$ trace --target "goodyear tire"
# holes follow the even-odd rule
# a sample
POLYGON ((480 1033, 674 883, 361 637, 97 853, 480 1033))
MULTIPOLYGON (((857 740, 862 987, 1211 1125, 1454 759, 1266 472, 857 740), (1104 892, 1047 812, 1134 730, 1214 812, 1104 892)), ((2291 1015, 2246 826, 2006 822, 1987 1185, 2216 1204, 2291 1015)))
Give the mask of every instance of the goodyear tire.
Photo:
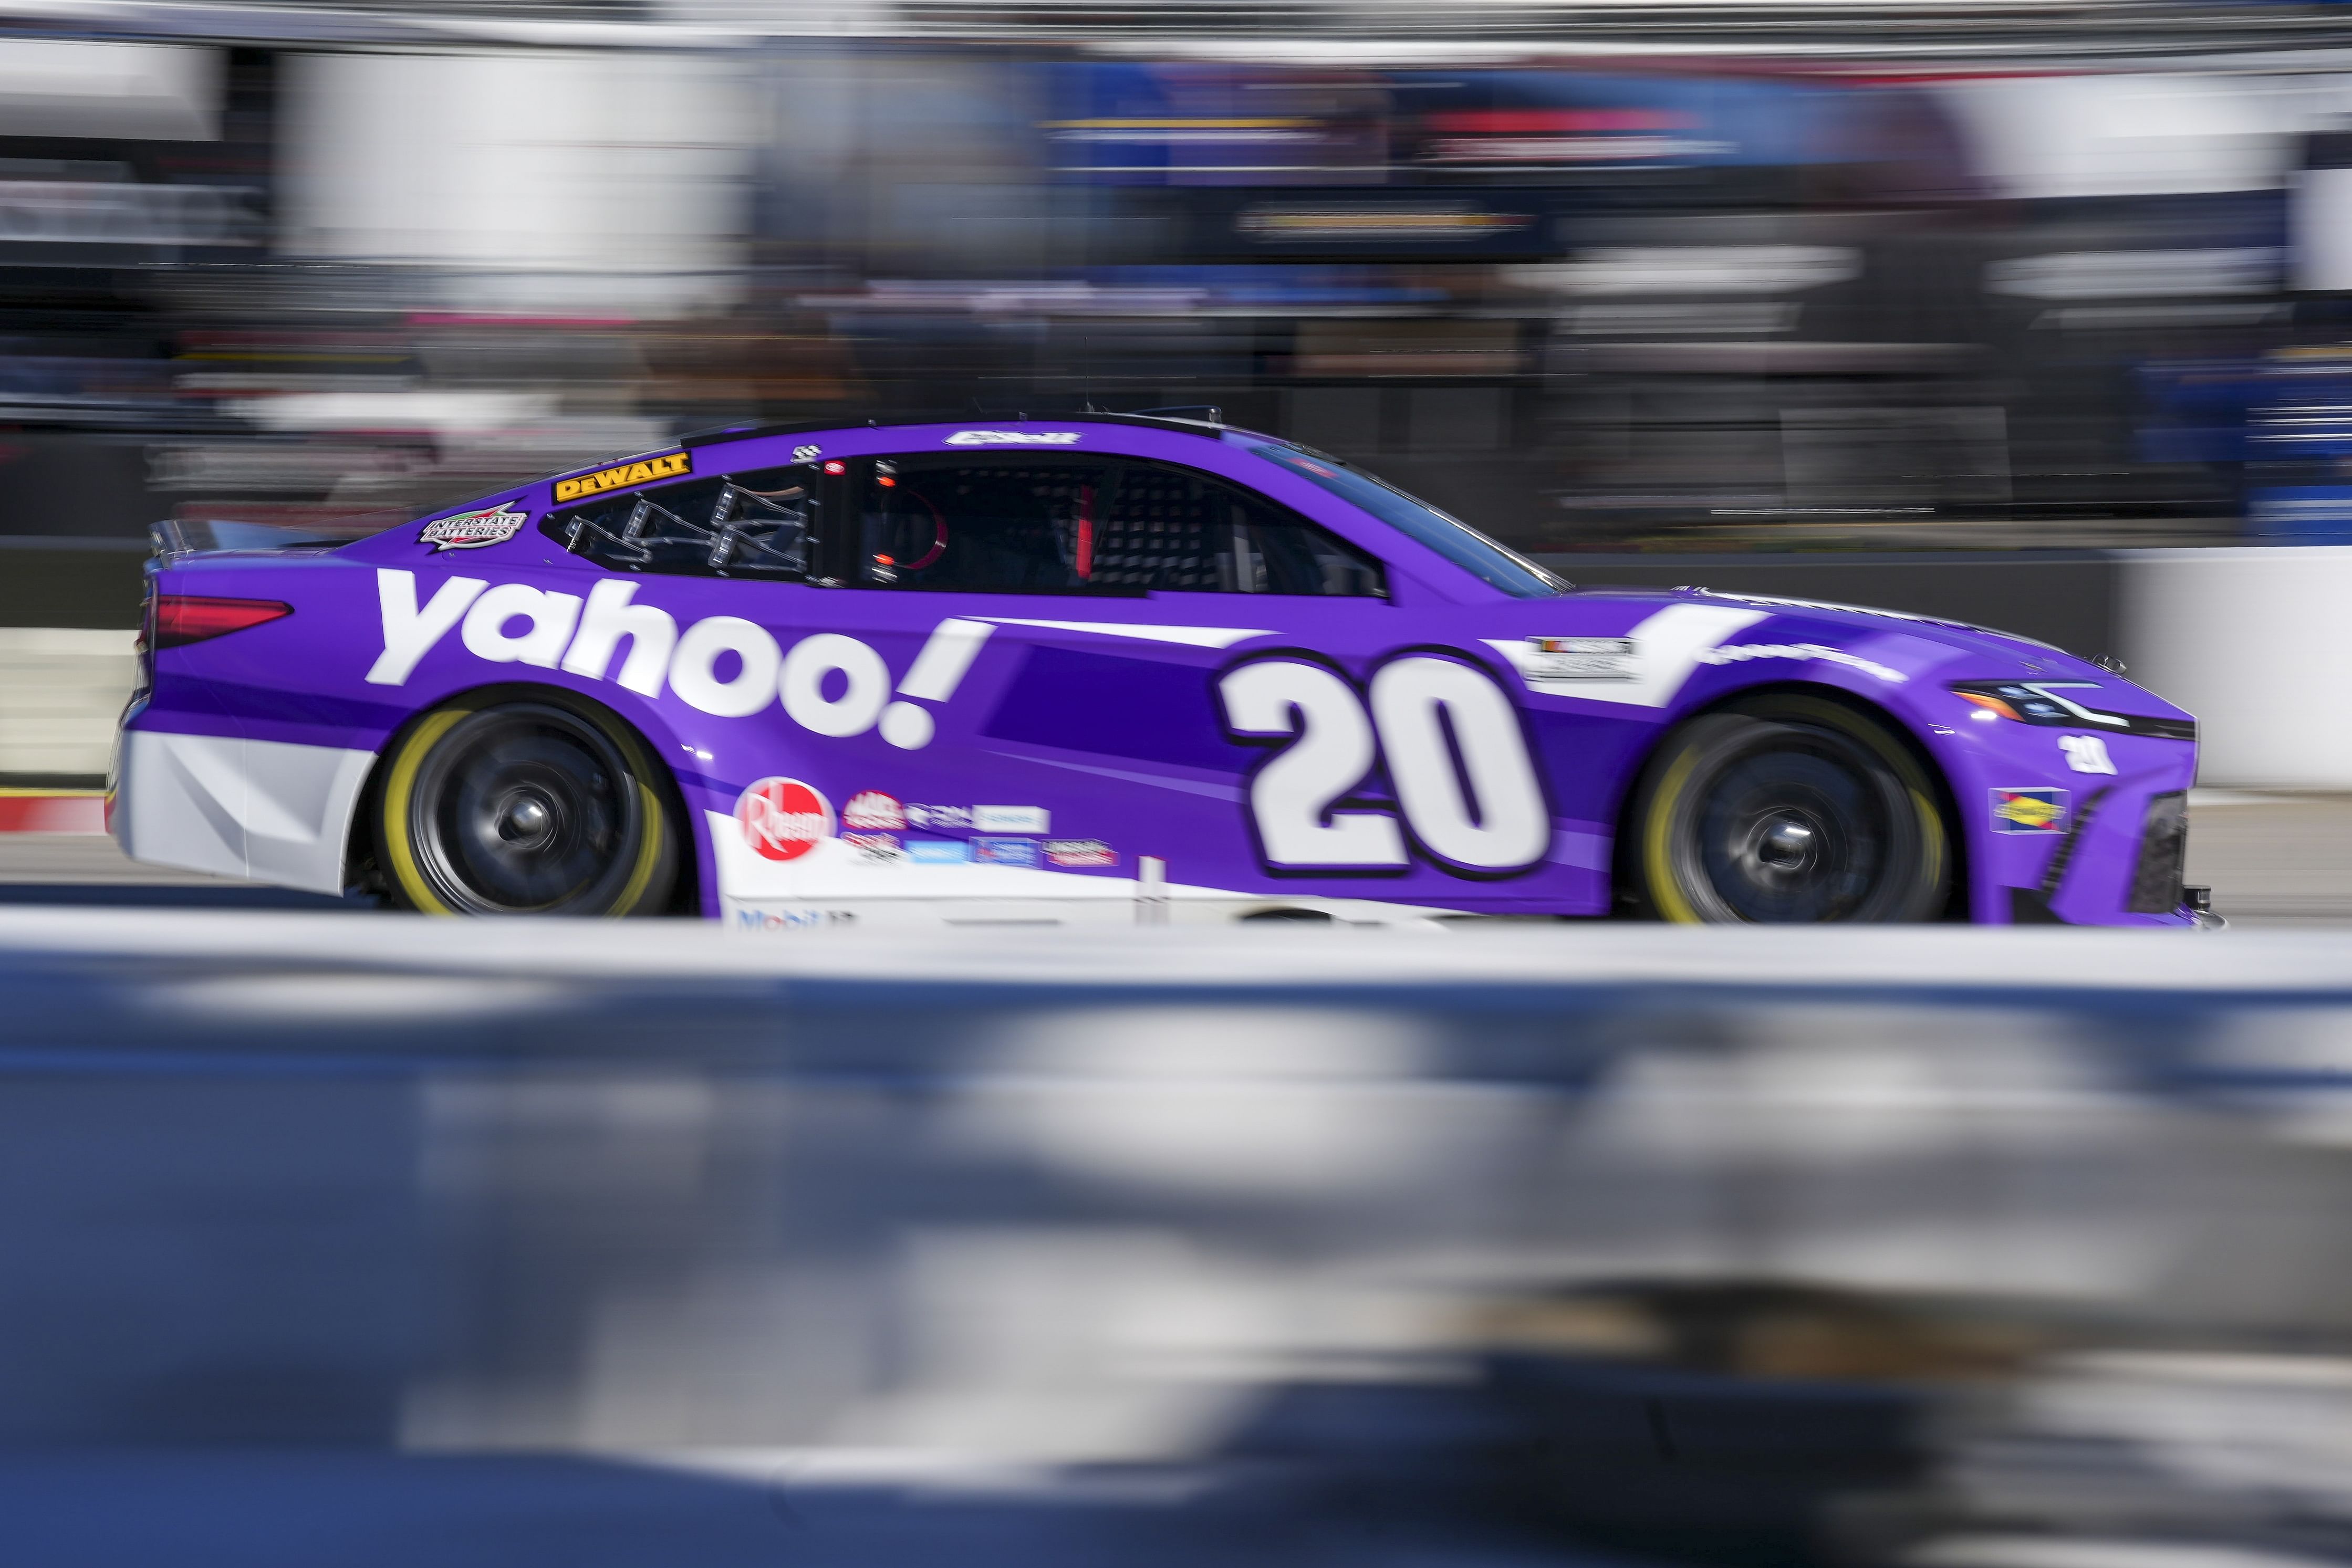
POLYGON ((1949 898, 1952 858, 1947 829, 1928 772, 1910 749, 1884 726, 1849 706, 1826 699, 1791 694, 1759 697, 1696 720, 1671 737, 1645 772, 1630 821, 1628 877, 1639 914, 1680 923, 1917 922, 1939 918, 1949 898))
POLYGON ((656 766, 637 737, 608 715, 553 701, 511 700, 475 703, 460 700, 427 713, 397 742, 387 761, 376 817, 378 862, 396 903, 428 914, 624 915, 657 913, 667 905, 677 879, 677 839, 656 783, 656 766))

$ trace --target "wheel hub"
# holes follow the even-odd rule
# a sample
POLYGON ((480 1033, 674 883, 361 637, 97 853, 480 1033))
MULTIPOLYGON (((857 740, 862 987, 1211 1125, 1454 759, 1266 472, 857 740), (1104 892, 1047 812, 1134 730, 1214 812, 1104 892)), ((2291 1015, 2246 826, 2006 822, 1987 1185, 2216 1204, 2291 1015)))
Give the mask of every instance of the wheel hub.
POLYGON ((513 849, 529 852, 544 848, 556 834, 560 814, 555 803, 536 789, 523 789, 509 792, 495 810, 495 829, 500 840, 513 849))
POLYGON ((1759 864, 1771 872, 1799 874, 1812 868, 1819 859, 1821 839, 1814 827, 1796 812, 1777 812, 1760 821, 1752 833, 1750 851, 1759 864))
POLYGON ((593 724, 553 705, 516 704, 484 709, 446 732, 420 768, 408 810, 420 871, 439 904, 475 913, 602 912, 630 884, 648 833, 660 831, 639 808, 639 789, 619 748, 593 724))

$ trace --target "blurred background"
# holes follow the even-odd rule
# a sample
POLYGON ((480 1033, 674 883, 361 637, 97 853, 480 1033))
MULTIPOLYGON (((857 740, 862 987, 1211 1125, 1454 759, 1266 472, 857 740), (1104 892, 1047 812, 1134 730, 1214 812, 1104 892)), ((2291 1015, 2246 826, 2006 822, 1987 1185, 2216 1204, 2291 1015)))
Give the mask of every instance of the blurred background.
POLYGON ((163 514, 361 526, 725 420, 1192 403, 1369 463, 1524 549, 1892 544, 1962 548, 2221 541, 2352 528, 2352 488, 2336 504, 2339 431, 2303 416, 2347 401, 2336 289, 2351 287, 2352 86, 2340 7, 2191 4, 1570 6, 1534 0, 980 4, 971 0, 508 4, 489 6, 26 6, 0 44, 0 296, 6 307, 0 532, 131 539, 163 514))
POLYGON ((1564 5, 1549 0, 524 0, 453 7, 24 0, 0 17, 0 776, 85 783, 103 768, 101 712, 123 683, 145 528, 167 516, 364 531, 516 480, 731 420, 1216 404, 1230 420, 1357 458, 1518 548, 1549 557, 1688 552, 2039 550, 2352 540, 2352 11, 2342 5, 2148 1, 1564 5))
MULTIPOLYGON (((394 918, 0 909, 0 1559, 47 1568, 972 1563, 1696 1568, 2292 1568, 2352 1562, 2351 987, 2336 937, 2220 938, 2164 952, 2097 933, 1262 932, 1067 955, 1030 944, 741 948, 698 929, 443 932, 394 918)), ((2113 651, 2207 724, 2207 784, 2352 790, 2352 5, 2126 0, 1567 5, 1549 0, 512 0, 467 6, 0 0, 0 828, 88 828, 131 658, 149 525, 181 517, 360 534, 490 489, 730 421, 1194 406, 1360 460, 1581 581, 1688 582, 1890 603, 2113 651)), ((2352 813, 2344 796, 2199 792, 2191 873, 2241 925, 2352 916, 2352 813)), ((62 883, 139 875, 122 903, 231 901, 120 863, 102 837, 29 832, 0 854, 1 903, 109 902, 62 883)))

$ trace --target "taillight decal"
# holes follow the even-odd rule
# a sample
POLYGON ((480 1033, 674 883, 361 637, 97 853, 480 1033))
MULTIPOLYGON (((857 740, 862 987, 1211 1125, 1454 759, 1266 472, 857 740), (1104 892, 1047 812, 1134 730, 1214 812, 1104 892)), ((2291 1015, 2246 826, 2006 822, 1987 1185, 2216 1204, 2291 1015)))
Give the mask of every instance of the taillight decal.
POLYGON ((167 594, 155 596, 152 648, 161 650, 201 642, 285 617, 293 613, 291 605, 277 601, 167 594))

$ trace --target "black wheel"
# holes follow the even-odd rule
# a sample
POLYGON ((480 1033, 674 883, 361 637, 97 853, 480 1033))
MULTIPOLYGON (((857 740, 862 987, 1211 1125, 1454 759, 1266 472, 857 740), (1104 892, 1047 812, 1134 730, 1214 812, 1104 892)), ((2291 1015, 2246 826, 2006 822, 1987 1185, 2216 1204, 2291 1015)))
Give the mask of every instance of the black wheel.
POLYGON ((655 913, 666 907, 677 880, 677 841, 643 745, 614 720, 552 702, 523 700, 477 706, 461 701, 429 713, 400 741, 388 761, 376 823, 379 862, 396 902, 429 914, 618 915, 655 913))
POLYGON ((1646 772, 1630 826, 1632 886, 1640 912, 1672 922, 1696 923, 1918 922, 1939 917, 1950 894, 1949 841, 1932 783, 1915 754, 1882 726, 1843 704, 1798 695, 1760 697, 1692 722, 1669 740, 1646 772))

